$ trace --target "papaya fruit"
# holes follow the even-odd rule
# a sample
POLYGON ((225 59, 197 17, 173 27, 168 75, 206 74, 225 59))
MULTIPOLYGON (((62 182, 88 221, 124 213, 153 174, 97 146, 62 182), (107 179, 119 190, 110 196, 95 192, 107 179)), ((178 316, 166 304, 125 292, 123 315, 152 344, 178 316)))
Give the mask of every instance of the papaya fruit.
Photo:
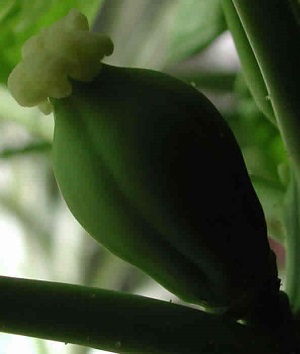
MULTIPOLYGON (((42 102, 54 111, 55 125, 53 145, 53 169, 62 194, 73 215, 88 233, 111 252, 142 270, 184 301, 205 306, 208 310, 220 313, 232 313, 240 318, 244 309, 255 300, 262 287, 278 285, 276 263, 268 243, 266 225, 262 208, 250 181, 240 149, 233 134, 222 116, 210 101, 194 87, 164 73, 145 69, 117 67, 99 63, 96 58, 111 54, 113 45, 101 34, 95 52, 90 48, 96 44, 89 39, 90 32, 84 27, 85 40, 78 23, 84 23, 80 13, 73 9, 52 31, 41 34, 37 42, 43 42, 43 50, 52 55, 47 74, 35 74, 48 69, 38 65, 36 70, 20 63, 10 77, 8 83, 14 96, 23 105, 42 102), (49 39, 50 34, 63 37, 60 50, 52 48, 53 39, 49 39), (43 96, 37 95, 40 76, 42 79, 43 96), (95 75, 85 75, 85 65, 92 66, 87 71, 95 75), (27 80, 20 80, 23 74, 27 80)), ((34 43, 26 53, 25 61, 39 52, 34 43)), ((44 62, 46 53, 41 53, 44 62)))

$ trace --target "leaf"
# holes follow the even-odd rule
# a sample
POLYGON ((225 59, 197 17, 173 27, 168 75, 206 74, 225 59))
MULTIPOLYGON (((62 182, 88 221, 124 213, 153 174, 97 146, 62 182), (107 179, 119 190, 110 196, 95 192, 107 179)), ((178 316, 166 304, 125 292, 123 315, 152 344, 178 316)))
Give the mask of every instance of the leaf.
POLYGON ((284 187, 285 185, 278 170, 280 165, 287 162, 287 156, 279 132, 276 127, 267 120, 259 110, 252 98, 240 98, 238 102, 237 111, 237 115, 229 121, 229 123, 235 135, 242 150, 249 174, 268 180, 273 184, 277 184, 284 187))
POLYGON ((27 154, 38 153, 42 153, 49 152, 51 148, 52 144, 47 141, 40 141, 38 142, 32 142, 28 143, 24 146, 20 147, 5 147, 4 149, 0 149, 0 159, 9 158, 27 154))
POLYGON ((108 33, 113 39, 115 46, 114 54, 105 61, 111 64, 118 66, 138 67, 156 69, 161 70, 165 65, 167 55, 169 39, 169 29, 174 11, 174 1, 164 0, 160 1, 144 0, 138 0, 133 2, 132 0, 107 0, 97 18, 95 29, 102 32, 108 33))
POLYGON ((249 328, 221 317, 183 306, 144 297, 111 291, 68 284, 6 277, 0 277, 1 332, 30 336, 58 341, 66 343, 72 343, 119 353, 159 354, 168 353, 183 353, 187 354, 198 353, 212 353, 251 354, 258 352, 272 354, 277 353, 273 338, 269 334, 257 333, 249 328))
POLYGON ((198 70, 187 70, 181 71, 177 70, 173 70, 173 72, 167 71, 172 75, 177 77, 189 84, 195 85, 196 88, 200 90, 208 90, 212 92, 224 93, 228 92, 232 92, 234 85, 236 77, 236 73, 218 72, 201 72, 198 70))
POLYGON ((1 1, 0 16, 0 24, 3 19, 4 19, 14 6, 16 2, 16 0, 3 0, 1 1))
POLYGON ((284 212, 283 205, 285 197, 285 191, 282 186, 274 185, 271 183, 255 176, 251 176, 252 183, 262 205, 264 211, 268 229, 268 233, 271 238, 276 240, 283 244, 286 237, 286 231, 283 212, 284 212))
POLYGON ((175 12, 170 38, 170 52, 169 61, 176 61, 185 59, 190 56, 200 52, 208 46, 218 36, 226 29, 226 27, 220 2, 219 0, 179 0, 175 12))
POLYGON ((268 119, 264 115, 260 110, 248 90, 243 76, 239 75, 235 89, 238 100, 237 99, 236 114, 232 117, 227 117, 228 122, 234 133, 241 148, 248 172, 256 192, 263 207, 267 223, 269 236, 281 242, 283 242, 286 235, 286 231, 284 226, 282 205, 289 181, 289 164, 286 153, 278 128, 268 119))

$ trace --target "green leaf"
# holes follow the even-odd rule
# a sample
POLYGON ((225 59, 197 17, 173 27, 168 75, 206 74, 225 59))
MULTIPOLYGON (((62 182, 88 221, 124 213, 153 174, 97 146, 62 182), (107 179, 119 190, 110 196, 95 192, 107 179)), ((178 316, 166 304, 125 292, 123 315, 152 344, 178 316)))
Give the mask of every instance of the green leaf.
POLYGON ((161 354, 166 353, 183 353, 187 354, 198 353, 212 353, 251 354, 258 352, 269 354, 277 353, 275 341, 269 334, 257 333, 252 329, 218 316, 208 314, 198 310, 158 300, 117 292, 68 284, 4 277, 0 277, 1 331, 16 334, 82 345, 119 353, 161 354))
POLYGON ((194 85, 197 89, 202 90, 208 90, 212 92, 224 93, 228 92, 232 92, 234 85, 236 77, 236 73, 218 72, 199 72, 199 70, 191 71, 184 70, 184 71, 173 70, 172 72, 169 71, 170 74, 190 84, 194 85))
POLYGON ((278 169, 280 165, 287 162, 287 158, 281 138, 278 129, 265 118, 251 98, 240 98, 238 101, 236 116, 229 118, 229 123, 235 135, 242 150, 245 161, 250 175, 268 180, 273 184, 275 183, 284 187, 284 181, 282 181, 278 169))
POLYGON ((32 142, 28 143, 24 146, 20 147, 12 147, 14 148, 8 147, 3 148, 5 149, 0 149, 0 159, 9 158, 17 156, 35 153, 42 153, 49 152, 51 148, 52 144, 47 141, 42 141, 38 142, 32 142))
POLYGON ((135 1, 129 0, 107 0, 97 18, 95 30, 107 33, 112 37, 115 45, 115 49, 114 53, 111 57, 107 58, 106 62, 117 66, 140 67, 144 68, 161 69, 165 66, 169 40, 169 27, 173 17, 175 1, 164 0, 160 1, 144 0, 139 0, 135 1))
POLYGON ((280 186, 276 184, 272 185, 269 181, 264 180, 255 176, 251 176, 252 183, 262 205, 264 211, 267 224, 268 231, 268 235, 272 238, 278 241, 283 244, 286 237, 286 230, 284 220, 284 210, 283 205, 286 193, 284 189, 280 186))
POLYGON ((242 151, 250 177, 263 208, 267 223, 269 236, 283 242, 285 238, 286 234, 283 218, 283 210, 282 206, 289 180, 289 164, 287 156, 278 128, 269 120, 261 112, 247 88, 244 78, 240 75, 235 86, 237 98, 236 114, 231 117, 226 117, 237 139, 242 151))
POLYGON ((15 6, 16 0, 3 0, 1 1, 0 16, 0 24, 4 18, 7 16, 14 6, 15 6))
POLYGON ((184 59, 190 56, 199 53, 204 49, 226 29, 225 23, 220 2, 219 0, 179 0, 177 5, 170 37, 170 54, 169 61, 176 61, 184 59))
POLYGON ((15 65, 20 61, 21 53, 21 48, 26 40, 33 35, 41 30, 41 28, 46 27, 68 13, 71 8, 77 8, 87 16, 90 22, 94 19, 96 12, 100 6, 102 0, 93 0, 89 1, 79 0, 50 0, 45 2, 44 0, 16 0, 11 2, 5 1, 4 5, 1 9, 0 16, 1 33, 0 34, 0 82, 6 84, 7 79, 9 74, 15 65))

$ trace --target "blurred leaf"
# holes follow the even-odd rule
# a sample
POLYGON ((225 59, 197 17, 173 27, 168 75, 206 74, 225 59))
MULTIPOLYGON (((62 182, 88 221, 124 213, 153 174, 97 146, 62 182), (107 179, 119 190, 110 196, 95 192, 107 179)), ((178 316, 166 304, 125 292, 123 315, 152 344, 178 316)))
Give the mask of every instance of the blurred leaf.
MULTIPOLYGON (((50 142, 52 142, 53 131, 54 127, 54 121, 51 116, 46 118, 36 107, 25 108, 18 105, 18 104, 11 95, 7 88, 3 86, 0 86, 0 123, 2 128, 6 123, 21 127, 34 138, 40 140, 44 140, 50 142)), ((2 145, 4 140, 2 136, 2 145)))
POLYGON ((218 36, 226 29, 225 21, 223 15, 220 0, 179 0, 175 12, 175 16, 173 20, 173 27, 171 32, 169 61, 176 61, 184 59, 190 56, 199 53, 209 45, 218 36))
POLYGON ((289 170, 289 166, 284 146, 277 127, 261 112, 250 93, 243 78, 239 75, 238 83, 235 87, 236 93, 238 98, 236 108, 236 114, 231 117, 227 117, 228 122, 234 133, 241 148, 248 172, 256 192, 263 207, 268 227, 269 236, 283 243, 285 236, 285 230, 283 226, 283 216, 282 203, 287 190, 289 170))
POLYGON ((269 237, 278 241, 283 245, 286 235, 286 230, 284 224, 283 211, 283 205, 284 199, 286 194, 285 189, 281 188, 277 185, 271 185, 271 183, 262 179, 257 178, 254 176, 252 176, 252 182, 255 190, 258 195, 264 211, 267 224, 268 232, 269 237))
POLYGON ((236 77, 236 73, 218 72, 202 72, 198 70, 194 71, 185 71, 187 72, 172 70, 173 72, 167 71, 172 75, 188 83, 193 85, 197 88, 201 90, 206 90, 222 92, 230 92, 233 90, 236 77))
POLYGON ((14 6, 16 2, 16 0, 3 0, 1 1, 0 16, 0 24, 2 20, 3 19, 4 19, 14 6))
POLYGON ((170 25, 174 11, 174 0, 162 0, 158 1, 148 0, 105 0, 103 6, 95 24, 94 30, 107 33, 111 36, 115 45, 115 50, 112 56, 105 60, 112 65, 135 67, 144 67, 161 70, 165 65, 168 47, 168 37, 170 25))
POLYGON ((243 156, 249 161, 247 166, 250 170, 249 173, 262 178, 269 179, 273 183, 284 184, 278 172, 279 165, 287 162, 287 158, 285 150, 278 128, 261 112, 248 89, 243 75, 238 75, 235 87, 235 91, 237 98, 236 111, 237 115, 234 121, 230 123, 240 146, 247 156, 243 156), (256 157, 259 160, 255 161, 256 157))
POLYGON ((293 313, 299 318, 300 314, 300 274, 299 272, 300 256, 299 248, 300 250, 300 205, 300 186, 295 171, 292 171, 289 186, 284 205, 285 209, 284 213, 285 223, 287 229, 286 248, 286 252, 287 256, 286 261, 286 267, 285 290, 290 299, 293 313))
POLYGON ((46 27, 68 13, 71 8, 77 8, 85 14, 91 22, 94 18, 102 0, 92 0, 88 1, 80 0, 49 0, 45 2, 44 0, 22 0, 8 1, 6 0, 1 8, 0 17, 1 30, 0 37, 0 82, 6 84, 7 78, 10 72, 20 59, 21 55, 21 48, 24 42, 34 34, 38 32, 41 28, 46 27))
POLYGON ((34 153, 42 153, 49 152, 51 148, 52 144, 47 141, 43 141, 39 142, 31 142, 21 147, 16 147, 12 148, 8 147, 1 150, 0 151, 0 159, 4 158, 8 158, 16 156, 34 153))

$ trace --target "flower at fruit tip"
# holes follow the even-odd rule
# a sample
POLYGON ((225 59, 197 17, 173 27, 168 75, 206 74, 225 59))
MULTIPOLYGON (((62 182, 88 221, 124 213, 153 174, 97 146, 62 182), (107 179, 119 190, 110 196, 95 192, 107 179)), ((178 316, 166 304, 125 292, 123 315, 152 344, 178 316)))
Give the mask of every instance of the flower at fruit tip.
POLYGON ((22 60, 13 70, 8 79, 8 87, 14 98, 21 106, 30 107, 38 105, 45 114, 50 114, 53 108, 48 98, 61 98, 69 96, 73 90, 69 79, 87 82, 92 81, 99 73, 101 69, 101 61, 104 57, 112 54, 113 50, 113 44, 110 38, 104 34, 90 32, 88 22, 86 17, 76 9, 72 9, 67 15, 56 22, 48 28, 42 30, 39 34, 35 35, 27 40, 22 49, 22 60))

